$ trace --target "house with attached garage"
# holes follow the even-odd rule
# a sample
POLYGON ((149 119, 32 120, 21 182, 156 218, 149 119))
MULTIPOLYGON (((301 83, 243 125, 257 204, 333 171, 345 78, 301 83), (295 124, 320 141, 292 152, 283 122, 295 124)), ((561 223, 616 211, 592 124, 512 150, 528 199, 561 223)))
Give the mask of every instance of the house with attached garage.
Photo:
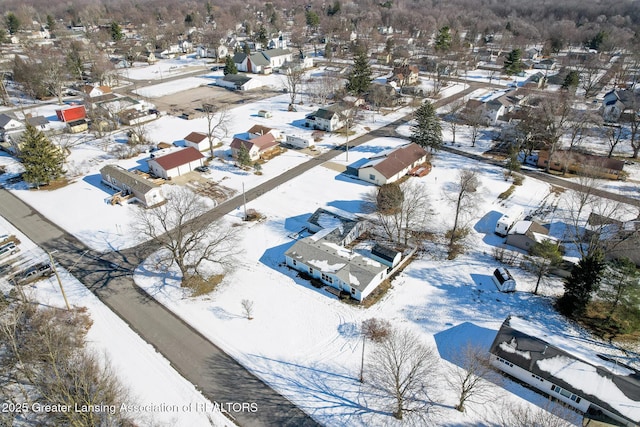
POLYGON ((550 334, 548 328, 532 323, 520 318, 509 316, 501 326, 490 348, 490 362, 492 366, 543 394, 552 398, 584 414, 583 426, 638 426, 640 422, 640 371, 616 360, 611 351, 601 354, 585 347, 573 337, 550 334))
POLYGON ((356 174, 359 179, 372 183, 376 185, 381 185, 395 182, 404 176, 415 167, 425 162, 429 156, 425 149, 414 143, 409 143, 394 149, 387 150, 367 159, 358 162, 347 169, 349 173, 356 174))
POLYGON ((100 171, 101 177, 101 181, 108 186, 121 192, 125 195, 133 195, 134 199, 147 208, 157 205, 165 201, 165 198, 161 187, 143 176, 127 170, 117 165, 105 165, 100 171))
POLYGON ((203 166, 203 161, 204 157, 200 151, 192 147, 187 147, 180 150, 158 157, 153 157, 148 160, 149 171, 156 176, 166 179, 170 179, 174 177, 180 176, 195 170, 196 167, 203 166))
POLYGON ((339 104, 335 104, 324 108, 321 108, 310 114, 305 117, 305 127, 332 132, 342 128, 346 123, 346 115, 345 113, 346 107, 339 104))

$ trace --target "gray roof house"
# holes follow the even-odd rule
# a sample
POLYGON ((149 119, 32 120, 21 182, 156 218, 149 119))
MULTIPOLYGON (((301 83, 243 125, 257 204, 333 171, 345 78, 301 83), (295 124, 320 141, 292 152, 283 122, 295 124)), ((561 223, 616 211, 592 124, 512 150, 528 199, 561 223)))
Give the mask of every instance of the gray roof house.
POLYGON ((307 220, 307 227, 311 232, 316 233, 325 230, 332 230, 323 237, 328 241, 343 246, 347 245, 360 236, 367 229, 364 221, 358 219, 350 213, 335 209, 332 211, 322 208, 318 208, 307 220))
POLYGON ((146 207, 151 207, 164 202, 165 198, 160 186, 138 174, 129 171, 117 165, 105 165, 100 171, 102 182, 108 186, 113 188, 126 194, 133 194, 134 198, 146 207))
POLYGON ((640 371, 621 363, 610 356, 596 353, 591 349, 585 348, 576 339, 549 334, 547 329, 519 318, 510 316, 503 323, 490 348, 490 362, 493 366, 536 390, 557 400, 583 413, 584 417, 583 425, 636 426, 640 424, 640 371))
POLYGON ((345 107, 339 104, 335 104, 325 108, 320 108, 314 112, 307 115, 305 119, 305 127, 332 132, 345 126, 345 119, 346 117, 344 113, 345 107))
POLYGON ((297 241, 285 254, 286 264, 290 267, 317 279, 331 287, 349 294, 352 298, 361 301, 369 295, 387 276, 387 266, 372 259, 358 254, 337 244, 324 239, 323 232, 319 232, 314 235, 297 241))
POLYGON ((548 240, 559 243, 555 237, 549 235, 548 229, 535 221, 518 221, 509 231, 506 238, 506 244, 513 246, 526 251, 530 251, 536 243, 540 243, 546 240, 548 240))
POLYGON ((216 85, 228 88, 232 90, 237 90, 244 91, 263 86, 260 80, 252 78, 244 74, 227 74, 222 78, 216 80, 216 85))
POLYGON ((245 53, 241 52, 235 54, 233 60, 237 67, 238 71, 260 74, 270 74, 274 68, 282 67, 287 62, 292 60, 292 52, 287 49, 270 49, 269 50, 259 51, 249 55, 245 53))

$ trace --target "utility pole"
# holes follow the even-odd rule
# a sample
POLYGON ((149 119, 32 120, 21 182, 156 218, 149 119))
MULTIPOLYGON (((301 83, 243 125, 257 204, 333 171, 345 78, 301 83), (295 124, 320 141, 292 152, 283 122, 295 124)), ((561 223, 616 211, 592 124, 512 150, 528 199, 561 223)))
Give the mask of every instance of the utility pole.
POLYGON ((242 187, 243 203, 244 212, 243 221, 246 221, 247 219, 246 199, 244 184, 245 183, 242 183, 242 187))
POLYGON ((56 268, 55 269, 55 264, 51 254, 48 250, 47 253, 49 257, 51 267, 57 279, 62 295, 64 299, 67 310, 70 311, 71 309, 68 301, 59 275, 56 268))

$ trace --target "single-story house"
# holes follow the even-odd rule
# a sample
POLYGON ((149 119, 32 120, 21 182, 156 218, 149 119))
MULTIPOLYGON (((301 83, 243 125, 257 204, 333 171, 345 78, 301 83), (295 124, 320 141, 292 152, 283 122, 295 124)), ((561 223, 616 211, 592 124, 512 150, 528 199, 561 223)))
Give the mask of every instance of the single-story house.
MULTIPOLYGON (((199 151, 203 152, 204 151, 209 151, 210 147, 208 136, 206 133, 200 132, 192 132, 184 138, 184 141, 186 146, 195 148, 199 151)), ((213 144, 215 145, 219 141, 214 137, 213 144)))
POLYGON ((46 117, 42 116, 31 116, 33 117, 28 117, 26 118, 26 122, 37 129, 42 131, 46 131, 50 129, 50 122, 46 117))
POLYGON ((357 175, 359 179, 378 185, 393 183, 408 173, 411 169, 427 160, 428 153, 425 149, 414 143, 409 143, 394 149, 383 152, 375 156, 371 157, 357 168, 357 175))
POLYGON ((242 146, 247 150, 252 161, 258 160, 259 158, 276 149, 279 145, 279 143, 271 133, 267 133, 260 136, 256 136, 250 139, 245 139, 237 137, 233 139, 232 143, 230 145, 233 157, 237 158, 242 146))
POLYGON ((317 233, 325 230, 324 238, 328 241, 337 244, 341 246, 345 246, 352 242, 364 233, 367 229, 366 223, 356 217, 352 214, 335 208, 329 209, 319 208, 307 219, 307 228, 310 232, 317 233))
POLYGON ((219 86, 228 88, 232 90, 236 90, 245 91, 261 87, 263 85, 261 81, 255 78, 252 78, 244 74, 228 74, 223 77, 216 80, 216 84, 219 86))
MULTIPOLYGON (((549 169, 562 172, 566 171, 572 173, 586 173, 592 176, 611 179, 621 179, 621 173, 624 167, 624 161, 607 157, 566 150, 558 150, 553 154, 553 158, 549 169)), ((537 166, 545 169, 549 161, 549 150, 541 150, 538 155, 537 166)))
POLYGON ((513 246, 526 251, 530 251, 536 243, 540 243, 546 240, 549 240, 559 244, 559 242, 555 237, 549 236, 549 230, 536 221, 528 220, 526 221, 519 221, 515 223, 508 233, 506 239, 506 244, 513 246))
POLYGON ((154 175, 166 179, 170 179, 174 177, 183 175, 194 170, 197 166, 202 166, 204 157, 200 151, 192 147, 187 147, 178 151, 158 157, 153 157, 148 160, 149 169, 154 175))
POLYGON ((637 218, 633 220, 625 221, 600 215, 594 212, 590 212, 585 229, 586 238, 594 236, 599 240, 605 254, 605 258, 609 260, 614 259, 627 258, 640 267, 640 222, 637 218))
POLYGON ((361 255, 323 238, 322 233, 321 233, 298 240, 285 254, 286 264, 290 267, 318 280, 331 287, 349 294, 352 298, 361 301, 373 292, 387 276, 387 266, 372 259, 361 255))
POLYGON ((315 146, 315 144, 312 137, 301 136, 297 135, 286 135, 285 139, 285 143, 289 146, 302 149, 306 148, 310 148, 315 146))
POLYGON ((126 194, 133 194, 134 198, 144 206, 149 207, 162 203, 165 199, 164 195, 160 186, 138 174, 129 171, 117 165, 106 165, 100 171, 102 182, 111 187, 126 194))
POLYGON ((87 118, 85 105, 71 105, 64 108, 56 110, 56 114, 59 120, 65 122, 70 122, 87 118))
POLYGON ((340 104, 335 104, 325 108, 321 108, 310 114, 305 117, 305 126, 314 129, 332 132, 342 128, 346 123, 345 107, 340 104))
POLYGON ((11 114, 2 113, 4 114, 0 114, 0 133, 6 132, 24 127, 24 124, 11 114))
POLYGON ((583 425, 636 426, 640 424, 640 371, 617 360, 610 356, 596 353, 568 335, 565 337, 552 334, 546 327, 510 315, 502 324, 490 348, 490 363, 496 368, 514 378, 527 384, 532 388, 579 411, 584 414, 583 425))

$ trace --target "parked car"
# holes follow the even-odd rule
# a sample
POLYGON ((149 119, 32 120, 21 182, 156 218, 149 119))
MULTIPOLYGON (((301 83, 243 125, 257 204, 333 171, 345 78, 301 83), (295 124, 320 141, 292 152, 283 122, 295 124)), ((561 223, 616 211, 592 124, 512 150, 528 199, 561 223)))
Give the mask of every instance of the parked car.
POLYGON ((14 242, 10 242, 0 247, 0 258, 2 258, 6 256, 12 255, 18 252, 20 249, 16 246, 14 242))
POLYGON ((201 166, 199 166, 195 168, 196 171, 201 172, 207 172, 209 171, 209 167, 205 165, 201 166))

